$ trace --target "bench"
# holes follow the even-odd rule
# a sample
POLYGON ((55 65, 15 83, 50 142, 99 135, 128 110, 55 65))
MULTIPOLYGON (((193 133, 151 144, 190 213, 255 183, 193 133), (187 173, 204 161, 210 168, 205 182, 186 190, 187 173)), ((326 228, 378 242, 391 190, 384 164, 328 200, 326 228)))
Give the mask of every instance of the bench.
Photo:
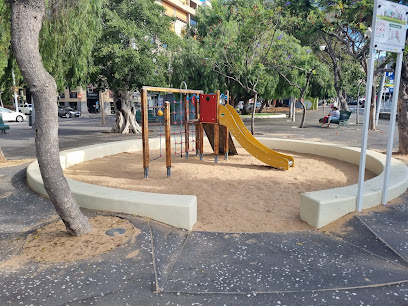
POLYGON ((1 133, 6 133, 6 130, 10 129, 9 125, 4 124, 2 117, 0 115, 0 129, 1 133))
MULTIPOLYGON (((338 124, 338 127, 343 126, 349 127, 347 122, 349 119, 352 113, 353 112, 349 111, 341 110, 340 113, 340 119, 332 119, 330 122, 330 124, 338 124)), ((319 121, 321 123, 323 122, 323 118, 320 118, 319 121)))

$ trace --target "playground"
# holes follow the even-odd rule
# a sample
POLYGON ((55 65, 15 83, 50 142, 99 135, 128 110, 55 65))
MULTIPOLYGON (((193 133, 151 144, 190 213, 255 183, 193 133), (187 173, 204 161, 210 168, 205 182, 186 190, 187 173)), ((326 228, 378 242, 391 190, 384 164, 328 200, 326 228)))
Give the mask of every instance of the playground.
MULTIPOLYGON (((80 163, 65 170, 66 176, 74 180, 114 188, 168 194, 197 195, 198 221, 192 230, 226 232, 274 232, 312 230, 311 226, 301 220, 299 213, 301 193, 346 186, 357 183, 358 166, 331 158, 309 154, 289 153, 298 161, 296 166, 285 172, 267 166, 252 156, 242 148, 238 148, 238 155, 230 156, 228 161, 221 159, 215 165, 213 154, 205 154, 203 160, 193 155, 188 159, 178 156, 172 159, 172 178, 166 178, 163 159, 155 159, 150 162, 149 179, 144 179, 141 165, 143 158, 142 152, 121 153, 80 163)), ((366 180, 375 177, 374 173, 367 171, 366 180)), ((158 156, 160 151, 151 151, 151 156, 158 156)), ((207 147, 205 151, 211 152, 211 147, 207 147)))
MULTIPOLYGON (((142 141, 107 143, 101 146, 89 146, 60 153, 63 168, 70 178, 71 189, 81 207, 128 213, 150 218, 174 226, 190 230, 233 232, 271 232, 308 230, 313 227, 319 229, 355 211, 359 157, 359 151, 354 148, 304 141, 285 141, 263 137, 262 142, 251 134, 236 111, 229 103, 229 93, 203 94, 201 90, 149 87, 142 87, 141 109, 142 141), (179 93, 180 100, 170 102, 157 99, 158 104, 149 103, 148 91, 179 93), (159 137, 149 137, 149 113, 157 113, 159 137), (174 170, 178 176, 171 176, 174 170)), ((366 190, 362 196, 362 209, 370 209, 381 203, 382 187, 385 165, 385 156, 374 152, 368 152, 365 175, 366 190)), ((407 166, 392 158, 393 171, 387 189, 389 193, 388 200, 396 198, 407 189, 407 166)), ((27 168, 27 179, 30 187, 47 197, 36 161, 27 168)))
MULTIPOLYGON (((26 165, 18 165, 11 162, 12 166, 0 168, 0 180, 3 193, 0 198, 3 214, 1 225, 1 282, 5 285, 0 301, 4 304, 17 301, 27 304, 59 305, 64 304, 79 305, 83 304, 112 305, 127 303, 131 305, 171 304, 188 305, 198 304, 207 305, 292 305, 298 301, 305 305, 337 305, 366 303, 372 305, 404 305, 407 300, 407 251, 406 247, 407 191, 388 206, 350 215, 342 225, 334 223, 320 231, 304 231, 272 233, 228 233, 205 231, 187 231, 145 218, 117 212, 83 209, 84 213, 90 218, 103 215, 129 221, 139 234, 121 246, 101 255, 71 262, 46 263, 30 260, 22 261, 20 256, 25 237, 56 219, 55 210, 49 200, 27 188, 26 165)), ((279 142, 271 142, 268 137, 278 137, 290 147, 278 151, 293 156, 296 165, 288 170, 276 170, 255 159, 256 165, 246 161, 239 169, 289 175, 304 163, 303 158, 309 154, 294 151, 312 143, 319 153, 326 153, 338 157, 347 155, 346 150, 334 155, 332 150, 350 145, 358 147, 362 128, 351 123, 349 128, 336 128, 322 129, 316 124, 324 111, 308 112, 310 119, 306 129, 293 128, 297 124, 284 119, 259 119, 256 123, 256 135, 259 141, 277 149, 279 142)), ((100 118, 93 115, 74 121, 61 121, 60 138, 63 162, 81 157, 97 160, 98 154, 116 156, 138 154, 142 156, 142 140, 132 135, 119 136, 103 132, 109 127, 100 124, 100 118), (135 153, 119 153, 126 150, 123 142, 140 142, 140 146, 131 145, 135 153), (116 152, 108 153, 107 146, 116 152), (72 137, 73 133, 82 137, 72 137)), ((234 158, 246 153, 230 156, 227 162, 220 154, 218 163, 214 163, 214 154, 209 144, 204 147, 203 162, 192 152, 188 160, 178 154, 172 158, 172 177, 167 179, 165 157, 157 159, 159 146, 156 141, 160 133, 159 126, 149 125, 151 156, 149 178, 143 178, 144 169, 139 161, 121 165, 121 172, 138 164, 137 175, 140 181, 154 181, 156 176, 155 163, 159 163, 161 182, 177 179, 178 160, 190 170, 197 163, 203 163, 212 169, 220 168, 225 172, 229 164, 235 165, 234 158)), ((34 159, 33 142, 34 130, 16 123, 4 142, 6 158, 34 159), (21 150, 16 141, 22 137, 27 150, 21 150)), ((382 150, 386 145, 387 120, 380 120, 381 131, 370 134, 369 145, 371 149, 382 150)), ((77 181, 72 186, 74 193, 81 182, 77 181)), ((109 196, 110 192, 96 192, 100 196, 109 196)), ((93 197, 91 202, 100 203, 99 198, 93 197)), ((280 185, 268 188, 285 190, 280 185)), ((115 189, 116 197, 124 190, 115 189)), ((335 179, 333 175, 325 181, 331 182, 335 179)), ((111 115, 108 126, 115 120, 111 115)), ((276 199, 268 198, 270 202, 277 203, 276 199)), ((81 192, 91 189, 89 184, 81 192)), ((256 187, 262 190, 264 182, 256 187)), ((217 203, 224 202, 222 197, 217 203)), ((111 206, 115 203, 109 200, 111 206)))

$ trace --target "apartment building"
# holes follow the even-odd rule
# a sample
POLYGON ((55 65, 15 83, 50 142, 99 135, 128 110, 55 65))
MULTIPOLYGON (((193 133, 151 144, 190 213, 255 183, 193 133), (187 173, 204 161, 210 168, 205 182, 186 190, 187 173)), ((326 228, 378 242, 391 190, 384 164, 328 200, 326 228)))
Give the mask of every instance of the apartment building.
POLYGON ((165 9, 165 14, 171 17, 177 18, 173 24, 173 30, 177 35, 181 36, 184 29, 189 25, 195 26, 196 22, 195 17, 197 8, 200 6, 211 6, 211 1, 207 0, 206 1, 194 0, 164 0, 158 1, 165 9))

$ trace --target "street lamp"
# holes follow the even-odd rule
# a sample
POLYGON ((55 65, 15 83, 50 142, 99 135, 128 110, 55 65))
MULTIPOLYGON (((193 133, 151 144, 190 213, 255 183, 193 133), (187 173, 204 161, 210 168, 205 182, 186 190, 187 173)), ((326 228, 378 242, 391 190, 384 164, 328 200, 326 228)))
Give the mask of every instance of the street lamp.
POLYGON ((359 122, 359 99, 360 91, 360 87, 364 82, 364 80, 360 80, 359 84, 358 85, 357 97, 356 114, 356 123, 358 126, 359 122))

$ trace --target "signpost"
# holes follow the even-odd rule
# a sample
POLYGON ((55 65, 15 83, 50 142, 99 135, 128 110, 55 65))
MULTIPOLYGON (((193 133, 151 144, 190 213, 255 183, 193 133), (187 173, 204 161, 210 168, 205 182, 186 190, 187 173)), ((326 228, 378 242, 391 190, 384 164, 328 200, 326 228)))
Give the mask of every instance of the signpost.
POLYGON ((370 56, 368 65, 366 95, 366 104, 364 112, 364 117, 359 172, 358 189, 356 210, 361 212, 363 204, 363 199, 362 199, 366 158, 367 141, 370 109, 371 93, 373 78, 376 50, 380 50, 397 53, 397 60, 394 75, 394 85, 395 93, 392 99, 390 122, 390 129, 388 139, 386 163, 384 175, 384 182, 382 194, 382 204, 386 206, 387 200, 388 184, 390 172, 390 167, 395 126, 399 86, 401 73, 403 53, 405 46, 408 12, 408 7, 393 2, 380 0, 375 0, 374 5, 372 24, 373 29, 370 46, 370 56))

